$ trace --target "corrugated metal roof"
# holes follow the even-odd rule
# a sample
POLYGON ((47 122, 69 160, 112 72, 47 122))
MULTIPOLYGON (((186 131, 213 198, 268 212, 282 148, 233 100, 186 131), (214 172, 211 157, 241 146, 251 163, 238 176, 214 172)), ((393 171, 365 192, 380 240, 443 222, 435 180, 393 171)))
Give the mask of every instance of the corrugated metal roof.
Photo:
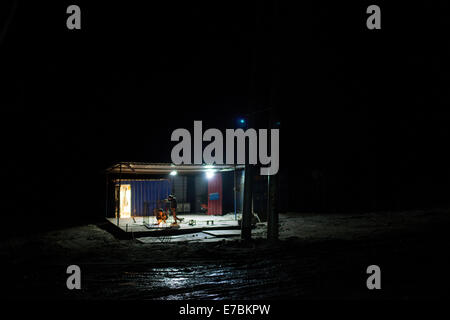
POLYGON ((245 165, 196 165, 192 164, 190 165, 184 164, 180 165, 176 165, 169 163, 156 163, 134 162, 120 162, 106 169, 106 173, 120 173, 151 174, 168 174, 175 170, 180 174, 197 173, 204 172, 212 169, 218 172, 231 171, 238 169, 243 169, 245 165))

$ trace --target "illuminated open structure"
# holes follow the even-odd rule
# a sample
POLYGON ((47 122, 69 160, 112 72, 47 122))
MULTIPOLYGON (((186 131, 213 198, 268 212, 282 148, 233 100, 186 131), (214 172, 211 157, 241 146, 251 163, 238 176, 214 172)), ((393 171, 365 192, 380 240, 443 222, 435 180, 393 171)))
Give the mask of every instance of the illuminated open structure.
POLYGON ((156 211, 160 209, 165 210, 167 204, 166 200, 170 194, 175 194, 177 201, 177 215, 184 218, 177 232, 194 232, 198 229, 214 229, 238 227, 237 216, 242 212, 243 200, 243 185, 244 181, 243 166, 217 165, 176 165, 165 163, 121 162, 110 167, 106 170, 107 182, 106 186, 107 190, 106 219, 125 232, 148 234, 152 232, 170 231, 170 224, 173 220, 172 215, 168 213, 168 222, 163 224, 157 224, 156 211))

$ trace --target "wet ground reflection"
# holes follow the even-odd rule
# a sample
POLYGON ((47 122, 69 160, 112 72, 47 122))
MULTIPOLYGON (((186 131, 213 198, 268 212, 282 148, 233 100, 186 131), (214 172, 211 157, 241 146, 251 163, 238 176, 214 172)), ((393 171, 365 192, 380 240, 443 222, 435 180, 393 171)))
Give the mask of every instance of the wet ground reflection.
POLYGON ((229 264, 203 264, 195 266, 170 267, 132 266, 102 266, 101 271, 95 272, 96 266, 90 266, 86 273, 89 277, 86 281, 86 293, 96 292, 95 296, 105 298, 156 299, 248 299, 275 298, 279 287, 282 286, 285 292, 295 293, 298 289, 294 281, 289 281, 289 266, 272 265, 264 262, 250 265, 229 264))

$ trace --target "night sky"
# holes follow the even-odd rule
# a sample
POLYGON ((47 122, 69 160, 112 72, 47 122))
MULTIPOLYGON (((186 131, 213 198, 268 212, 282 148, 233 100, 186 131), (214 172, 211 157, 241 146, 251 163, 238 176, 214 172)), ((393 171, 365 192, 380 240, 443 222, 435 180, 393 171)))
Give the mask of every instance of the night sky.
MULTIPOLYGON (((382 30, 367 30, 365 8, 374 1, 348 5, 338 2, 307 1, 287 3, 267 1, 188 1, 172 2, 126 1, 115 3, 108 1, 19 1, 10 23, 5 23, 14 1, 1 0, 0 30, 8 29, 0 40, 0 93, 2 152, 2 189, 4 212, 9 212, 6 223, 24 219, 39 224, 38 217, 56 217, 56 226, 101 218, 104 214, 104 168, 118 161, 170 162, 170 133, 179 126, 192 130, 194 120, 203 120, 204 128, 233 128, 238 117, 271 107, 273 119, 281 122, 280 179, 283 185, 283 210, 306 212, 336 212, 390 210, 448 207, 450 191, 449 146, 450 22, 448 1, 424 1, 394 5, 377 1, 382 11, 382 30), (82 28, 78 31, 66 29, 66 7, 74 2, 82 8, 82 28)), ((267 116, 259 111, 255 119, 255 128, 267 128, 267 116)))

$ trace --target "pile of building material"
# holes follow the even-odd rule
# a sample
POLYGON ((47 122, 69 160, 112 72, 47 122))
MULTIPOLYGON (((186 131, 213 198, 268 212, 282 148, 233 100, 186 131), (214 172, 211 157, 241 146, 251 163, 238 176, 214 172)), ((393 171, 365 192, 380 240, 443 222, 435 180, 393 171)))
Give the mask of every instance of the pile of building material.
POLYGON ((193 233, 160 237, 156 236, 142 237, 135 239, 138 241, 145 244, 152 243, 165 243, 172 242, 176 243, 181 242, 214 242, 223 241, 227 239, 240 239, 240 230, 208 230, 208 231, 193 233))

